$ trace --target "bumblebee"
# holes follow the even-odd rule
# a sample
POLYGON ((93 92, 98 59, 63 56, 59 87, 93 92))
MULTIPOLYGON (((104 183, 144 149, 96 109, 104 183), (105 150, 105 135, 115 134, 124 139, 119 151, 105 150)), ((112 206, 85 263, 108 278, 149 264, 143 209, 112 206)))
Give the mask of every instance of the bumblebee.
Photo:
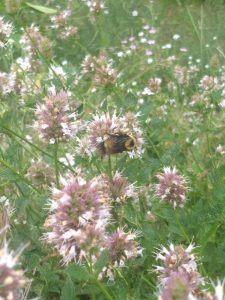
POLYGON ((136 148, 136 142, 134 138, 126 134, 108 134, 108 138, 103 142, 100 145, 100 150, 103 156, 104 155, 109 155, 114 154, 121 153, 125 151, 131 151, 136 148))

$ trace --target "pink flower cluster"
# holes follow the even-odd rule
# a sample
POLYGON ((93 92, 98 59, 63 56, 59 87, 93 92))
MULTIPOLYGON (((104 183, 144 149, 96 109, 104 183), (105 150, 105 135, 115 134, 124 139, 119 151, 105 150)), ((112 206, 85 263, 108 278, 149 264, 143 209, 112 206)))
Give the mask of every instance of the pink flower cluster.
POLYGON ((59 141, 64 141, 72 137, 75 132, 76 132, 77 128, 75 120, 76 116, 75 113, 70 113, 68 94, 64 91, 60 91, 59 93, 51 92, 48 96, 44 98, 44 103, 38 104, 35 113, 37 119, 34 123, 34 127, 39 131, 39 136, 47 142, 52 143, 59 141))
POLYGON ((19 10, 21 6, 21 0, 5 0, 5 7, 7 12, 10 13, 16 13, 18 10, 19 12, 19 10))
POLYGON ((113 60, 109 58, 106 52, 105 51, 101 51, 98 57, 87 55, 84 59, 82 65, 82 73, 87 76, 93 76, 93 83, 94 89, 93 87, 92 91, 95 91, 96 87, 99 86, 105 86, 109 84, 115 84, 119 76, 118 72, 113 68, 113 60))
POLYGON ((162 265, 156 267, 156 271, 159 277, 159 285, 160 289, 159 294, 160 294, 159 299, 165 300, 174 299, 173 296, 177 295, 178 299, 191 299, 190 297, 194 295, 195 291, 203 282, 203 280, 200 275, 197 269, 197 264, 195 256, 193 253, 194 246, 191 243, 186 249, 181 245, 176 245, 170 244, 168 249, 163 246, 155 258, 162 261, 162 265))
POLYGON ((111 199, 116 202, 120 203, 124 203, 129 198, 133 198, 135 201, 138 198, 137 191, 134 185, 129 183, 128 178, 123 176, 117 171, 111 179, 105 174, 103 174, 97 177, 97 178, 102 186, 101 188, 106 190, 111 199))
POLYGON ((7 44, 12 33, 13 29, 13 27, 11 23, 5 21, 3 17, 0 17, 0 48, 4 48, 7 44))
MULTIPOLYGON (((70 178, 65 184, 62 190, 53 190, 53 195, 50 206, 50 214, 45 223, 46 228, 49 230, 45 235, 45 239, 56 248, 63 259, 64 263, 68 263, 74 261, 81 263, 91 259, 94 263, 103 250, 107 249, 109 254, 109 261, 111 265, 123 266, 126 260, 136 257, 141 254, 141 248, 135 240, 137 235, 131 232, 126 233, 125 231, 119 228, 114 233, 108 233, 107 225, 111 219, 110 206, 110 196, 104 188, 99 183, 99 177, 88 181, 78 176, 70 178)), ((110 268, 108 267, 102 271, 102 276, 108 276, 107 272, 110 268)))
POLYGON ((51 58, 53 54, 52 51, 52 44, 50 40, 45 36, 43 36, 38 27, 32 24, 31 26, 25 29, 25 32, 21 39, 20 43, 24 46, 25 51, 28 58, 30 67, 32 71, 36 72, 40 69, 41 63, 39 59, 37 59, 40 55, 44 57, 45 58, 51 58))
POLYGON ((67 263, 73 260, 80 262, 82 261, 91 254, 94 260, 98 257, 103 247, 105 236, 104 230, 109 220, 110 216, 107 195, 105 195, 99 190, 95 181, 86 181, 80 177, 72 178, 67 182, 62 190, 53 190, 53 198, 51 202, 50 210, 52 213, 46 221, 46 226, 52 230, 45 235, 45 236, 49 242, 53 244, 62 256, 65 263, 67 263))
POLYGON ((188 189, 186 180, 183 175, 179 175, 175 167, 173 169, 169 167, 165 167, 167 168, 164 168, 163 173, 159 173, 157 176, 159 182, 156 186, 156 192, 155 190, 156 197, 158 197, 162 202, 166 202, 172 205, 174 208, 179 207, 183 207, 184 204, 186 200, 186 193, 188 189))
POLYGON ((27 176, 29 177, 33 184, 39 186, 44 185, 48 185, 50 186, 54 181, 55 180, 54 176, 54 172, 52 168, 46 163, 40 160, 36 161, 34 161, 28 169, 27 172, 27 176))
POLYGON ((21 289, 24 285, 26 281, 21 270, 16 270, 16 268, 18 257, 11 252, 12 253, 10 253, 6 244, 1 250, 0 248, 0 299, 9 300, 18 300, 22 299, 21 296, 22 298, 20 291, 21 289))
POLYGON ((64 39, 70 38, 70 37, 75 35, 77 33, 78 29, 78 28, 72 25, 70 25, 70 20, 72 20, 71 13, 72 15, 72 13, 71 9, 65 9, 58 15, 52 17, 51 20, 53 24, 52 27, 57 30, 57 34, 59 38, 64 39))

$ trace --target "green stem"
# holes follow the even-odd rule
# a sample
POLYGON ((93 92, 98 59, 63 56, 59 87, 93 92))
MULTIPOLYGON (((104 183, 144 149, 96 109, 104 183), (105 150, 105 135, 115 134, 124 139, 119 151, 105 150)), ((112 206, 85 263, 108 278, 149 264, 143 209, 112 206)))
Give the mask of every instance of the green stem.
POLYGON ((37 150, 41 152, 41 153, 46 155, 50 157, 52 157, 52 155, 51 155, 37 146, 31 142, 27 140, 27 139, 10 129, 4 126, 2 126, 0 127, 4 130, 3 133, 4 133, 10 137, 12 138, 11 134, 12 135, 13 135, 17 137, 28 144, 33 147, 37 150))
POLYGON ((28 150, 27 146, 23 145, 23 143, 18 139, 14 139, 16 138, 11 135, 12 134, 7 134, 8 136, 9 137, 17 143, 26 151, 32 156, 33 156, 37 159, 39 158, 37 154, 29 149, 28 150))
POLYGON ((112 156, 108 155, 108 175, 111 182, 112 182, 112 166, 111 157, 112 156))
POLYGON ((201 37, 199 33, 198 29, 196 25, 193 17, 188 7, 186 6, 185 6, 187 13, 188 16, 195 32, 201 44, 201 37))
POLYGON ((93 290, 91 288, 91 296, 92 300, 96 300, 95 294, 93 290))
POLYGON ((35 44, 34 41, 30 35, 25 27, 23 25, 23 28, 27 35, 30 40, 34 50, 39 58, 41 58, 45 64, 50 70, 51 68, 51 70, 54 75, 58 80, 62 86, 65 91, 67 88, 59 76, 52 67, 51 63, 52 64, 54 62, 53 59, 48 59, 43 55, 42 54, 38 48, 35 44))
MULTIPOLYGON (((89 261, 87 261, 87 266, 89 269, 90 273, 94 275, 92 261, 91 255, 90 253, 89 261)), ((95 293, 91 285, 91 294, 92 300, 96 300, 95 293)))
POLYGON ((90 255, 89 259, 90 260, 86 259, 86 265, 88 269, 91 274, 91 279, 95 285, 99 286, 98 287, 104 295, 107 300, 113 300, 112 296, 109 294, 107 290, 104 286, 98 279, 95 274, 93 269, 91 255, 90 255))
POLYGON ((176 1, 179 6, 181 6, 181 4, 180 0, 176 0, 176 1))
POLYGON ((107 300, 113 300, 113 299, 106 289, 99 281, 99 280, 94 277, 93 279, 95 283, 99 288, 102 292, 107 300))
POLYGON ((7 168, 15 174, 22 180, 20 181, 23 181, 28 185, 34 190, 40 194, 41 193, 38 189, 33 186, 31 182, 22 175, 19 173, 17 171, 14 167, 10 165, 6 162, 4 160, 0 159, 0 164, 1 164, 7 168))
POLYGON ((100 175, 101 171, 101 169, 99 167, 98 163, 95 162, 97 161, 93 160, 93 163, 100 175))
POLYGON ((182 224, 181 223, 176 211, 175 212, 175 216, 176 222, 184 238, 185 238, 188 243, 192 242, 191 241, 188 236, 182 224))
POLYGON ((148 286, 153 290, 151 291, 155 291, 156 287, 156 285, 151 282, 143 275, 142 276, 142 280, 146 282, 148 286))
POLYGON ((160 161, 161 158, 159 153, 157 149, 151 139, 150 137, 149 139, 149 143, 150 143, 152 148, 153 148, 154 151, 157 156, 157 157, 160 161))
POLYGON ((59 145, 57 140, 55 140, 54 149, 54 157, 55 171, 56 183, 56 187, 58 188, 60 187, 59 180, 59 172, 58 157, 58 145, 59 145))
POLYGON ((204 20, 204 16, 203 5, 201 5, 201 9, 200 20, 200 27, 199 25, 200 29, 200 50, 201 58, 202 60, 203 52, 203 36, 204 20))
MULTIPOLYGON (((4 129, 3 133, 7 135, 11 138, 13 137, 10 135, 13 135, 20 139, 32 147, 39 151, 43 154, 51 158, 53 158, 53 156, 49 153, 43 150, 31 142, 26 139, 22 136, 21 136, 17 133, 10 129, 4 126, 1 126, 2 129, 4 129)), ((58 160, 58 164, 59 164, 68 169, 72 172, 74 172, 73 168, 59 161, 58 160)))

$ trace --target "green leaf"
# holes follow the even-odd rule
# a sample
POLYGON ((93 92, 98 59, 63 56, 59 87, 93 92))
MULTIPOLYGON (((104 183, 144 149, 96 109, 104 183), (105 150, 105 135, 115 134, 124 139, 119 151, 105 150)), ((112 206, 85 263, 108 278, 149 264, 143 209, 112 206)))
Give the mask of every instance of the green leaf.
POLYGON ((215 242, 216 234, 217 230, 220 225, 221 224, 210 224, 209 226, 205 226, 203 229, 203 232, 201 234, 201 238, 200 243, 202 247, 206 247, 204 246, 209 242, 215 242))
POLYGON ((67 279, 62 289, 61 296, 60 295, 60 300, 74 300, 75 298, 75 292, 74 285, 70 277, 67 277, 67 279))
POLYGON ((108 261, 108 253, 107 251, 103 251, 101 255, 95 264, 95 269, 98 273, 102 271, 103 267, 107 265, 108 261))
POLYGON ((65 273, 67 273, 72 279, 80 281, 78 280, 85 280, 89 279, 89 275, 85 268, 77 264, 73 264, 75 263, 71 264, 65 269, 65 273))
POLYGON ((84 106, 83 103, 77 107, 76 111, 80 116, 81 112, 82 114, 84 110, 84 106))
POLYGON ((32 8, 33 9, 45 14, 56 14, 57 12, 57 10, 47 7, 39 5, 35 5, 28 2, 26 2, 26 5, 32 8))
POLYGON ((12 172, 10 169, 5 168, 1 170, 0 171, 0 177, 4 178, 5 180, 12 181, 16 181, 20 179, 18 175, 12 172))
POLYGON ((45 285, 44 284, 44 283, 39 282, 34 284, 33 283, 33 288, 32 288, 35 293, 39 296, 41 297, 42 296, 42 292, 45 285))

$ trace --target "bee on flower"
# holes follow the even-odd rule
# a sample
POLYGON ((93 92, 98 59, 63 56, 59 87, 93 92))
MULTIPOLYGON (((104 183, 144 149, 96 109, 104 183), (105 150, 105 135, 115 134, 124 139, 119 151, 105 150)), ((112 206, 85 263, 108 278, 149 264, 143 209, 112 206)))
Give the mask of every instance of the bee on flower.
POLYGON ((117 116, 115 111, 111 117, 109 113, 107 113, 100 115, 98 114, 94 116, 92 122, 91 120, 87 126, 87 133, 83 138, 78 140, 79 145, 78 152, 83 152, 91 156, 91 153, 96 153, 102 156, 118 154, 124 152, 128 152, 130 157, 139 157, 144 153, 143 147, 144 141, 142 135, 142 131, 139 126, 137 118, 140 114, 135 114, 131 112, 126 113, 124 116, 117 116), (80 151, 79 149, 84 149, 80 151), (85 145, 84 147, 83 142, 85 145))

